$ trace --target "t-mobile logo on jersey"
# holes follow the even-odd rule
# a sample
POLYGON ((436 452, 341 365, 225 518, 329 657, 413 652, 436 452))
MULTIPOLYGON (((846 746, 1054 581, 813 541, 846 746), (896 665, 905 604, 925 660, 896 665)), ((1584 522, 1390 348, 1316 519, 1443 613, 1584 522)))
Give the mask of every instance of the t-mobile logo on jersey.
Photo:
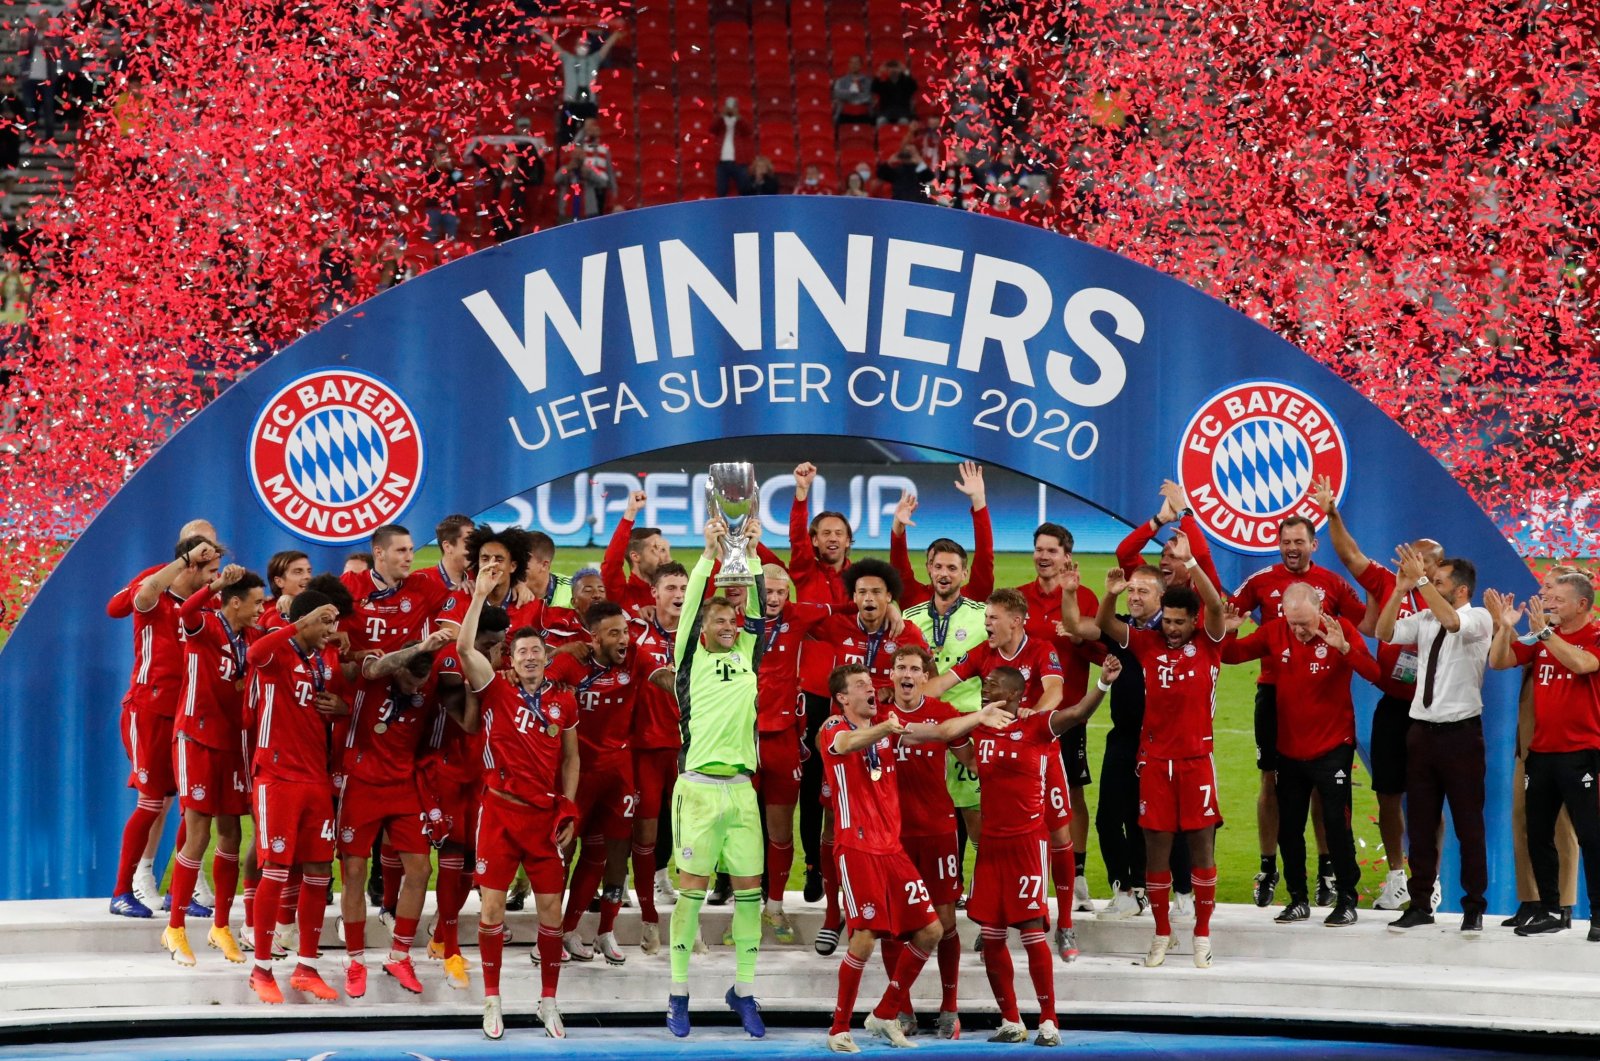
POLYGON ((365 624, 369 642, 376 644, 381 642, 387 634, 387 622, 380 616, 370 615, 365 618, 365 624))
POLYGON ((1176 668, 1174 664, 1163 661, 1158 661, 1157 673, 1158 679, 1163 689, 1171 688, 1175 675, 1176 668))
POLYGON ((1541 663, 1538 667, 1538 679, 1541 686, 1550 685, 1554 680, 1568 679, 1572 677, 1571 673, 1558 674, 1555 666, 1550 663, 1541 663))

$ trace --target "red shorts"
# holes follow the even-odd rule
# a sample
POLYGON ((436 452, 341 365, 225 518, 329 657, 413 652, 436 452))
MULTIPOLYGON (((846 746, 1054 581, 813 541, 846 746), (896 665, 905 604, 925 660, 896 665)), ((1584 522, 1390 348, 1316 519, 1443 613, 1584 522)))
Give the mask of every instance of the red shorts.
POLYGON ((758 793, 767 805, 792 806, 798 803, 802 770, 800 755, 800 740, 795 730, 791 728, 782 731, 758 733, 758 770, 755 779, 758 793))
POLYGON ((258 857, 262 864, 293 865, 299 863, 320 863, 332 861, 335 848, 335 791, 330 783, 318 783, 258 780, 255 787, 253 807, 258 857))
POLYGON ((935 906, 955 903, 962 893, 962 879, 958 835, 954 832, 939 835, 902 837, 902 844, 907 856, 926 884, 931 900, 935 906))
POLYGON ((249 779, 243 756, 243 743, 231 750, 215 749, 180 735, 173 743, 174 770, 176 774, 180 808, 213 817, 220 815, 239 816, 249 814, 251 807, 249 779))
POLYGON ((519 866, 524 867, 534 894, 560 894, 565 890, 567 868, 552 838, 555 822, 555 808, 541 808, 515 803, 486 790, 481 801, 474 840, 477 884, 484 888, 500 891, 508 890, 519 866))
POLYGON ((337 813, 338 850, 341 857, 370 858, 374 842, 382 831, 387 845, 400 853, 426 854, 431 848, 423 833, 421 802, 413 779, 393 784, 375 784, 348 776, 338 802, 337 813))
POLYGON ((588 760, 582 768, 575 800, 578 810, 577 833, 578 837, 600 835, 609 841, 631 838, 635 809, 639 801, 633 774, 633 762, 630 752, 606 752, 602 757, 588 760))
POLYGON ((450 820, 449 842, 471 847, 478 809, 483 790, 481 780, 460 781, 446 777, 432 780, 431 787, 439 808, 450 820))
POLYGON ((1062 760, 1053 750, 1046 757, 1046 769, 1044 799, 1044 818, 1046 829, 1051 832, 1068 825, 1071 821, 1072 813, 1069 791, 1062 760))
POLYGON ((1140 827, 1149 831, 1175 833, 1222 825, 1214 761, 1211 756, 1175 760, 1154 758, 1142 759, 1139 764, 1140 827))
POLYGON ((127 784, 143 797, 161 799, 177 793, 173 754, 174 716, 158 713, 153 707, 136 705, 123 714, 123 744, 131 765, 127 784))
POLYGON ((659 818, 664 807, 669 806, 678 775, 679 748, 663 748, 637 749, 632 751, 638 800, 633 812, 638 820, 654 821, 659 818))
POLYGON ((971 920, 987 926, 1009 926, 1049 916, 1045 900, 1048 877, 1048 838, 1036 834, 1016 837, 996 837, 984 836, 977 852, 972 890, 968 901, 967 914, 971 920))
POLYGON ((839 879, 844 902, 848 931, 867 929, 879 935, 895 937, 912 934, 938 918, 925 883, 905 853, 877 854, 838 848, 839 879))

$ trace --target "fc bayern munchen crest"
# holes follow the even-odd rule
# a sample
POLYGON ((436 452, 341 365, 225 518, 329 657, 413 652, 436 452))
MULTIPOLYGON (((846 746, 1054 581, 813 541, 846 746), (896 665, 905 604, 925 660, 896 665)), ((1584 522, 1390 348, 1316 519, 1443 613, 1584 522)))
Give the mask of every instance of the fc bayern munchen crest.
POLYGON ((1320 529, 1327 518, 1311 498, 1318 478, 1329 477, 1336 498, 1343 499, 1348 479, 1348 448, 1340 427, 1322 403, 1299 387, 1266 379, 1237 383, 1213 396, 1198 408, 1180 437, 1178 478, 1202 527, 1219 542, 1241 552, 1263 554, 1276 552, 1280 520, 1292 515, 1308 518, 1320 529))
POLYGON ((378 526, 395 521, 417 496, 424 469, 424 449, 417 418, 392 386, 369 374, 345 368, 326 368, 306 374, 286 384, 263 405, 249 437, 247 461, 252 487, 266 510, 290 531, 313 542, 335 545, 366 539, 378 526))

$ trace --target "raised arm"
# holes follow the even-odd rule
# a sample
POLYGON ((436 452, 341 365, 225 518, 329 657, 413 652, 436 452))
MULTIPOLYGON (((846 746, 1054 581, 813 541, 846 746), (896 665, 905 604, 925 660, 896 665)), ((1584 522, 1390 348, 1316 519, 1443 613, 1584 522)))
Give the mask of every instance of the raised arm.
POLYGON ((1116 614, 1115 605, 1127 586, 1126 576, 1120 568, 1112 568, 1107 573, 1105 583, 1105 594, 1101 601, 1095 624, 1101 634, 1121 646, 1126 647, 1129 641, 1129 626, 1116 614))
POLYGON ((797 466, 794 472, 794 498, 791 506, 789 527, 790 549, 789 569, 792 577, 796 579, 814 569, 816 565, 816 555, 810 539, 808 495, 817 473, 815 466, 808 461, 797 466))
POLYGON ((1540 598, 1535 597, 1530 600, 1528 609, 1530 630, 1556 660, 1573 673, 1587 675, 1600 670, 1600 661, 1595 655, 1564 640, 1557 629, 1550 626, 1540 598))
POLYGON ((217 555, 216 547, 209 542, 200 542, 182 557, 178 557, 141 581, 132 601, 135 611, 142 613, 150 611, 156 604, 160 597, 172 584, 182 572, 192 566, 203 566, 217 555))
POLYGON ((986 499, 986 488, 981 465, 967 460, 959 466, 959 477, 955 484, 957 490, 968 498, 971 510, 974 534, 974 546, 970 573, 966 593, 969 598, 979 601, 985 600, 995 589, 995 555, 992 522, 986 499))
POLYGON ((473 597, 456 635, 457 650, 463 673, 470 688, 481 690, 494 676, 494 669, 489 659, 476 649, 475 644, 481 613, 487 599, 497 585, 500 577, 500 565, 497 559, 483 565, 475 581, 473 597))
POLYGON ((1371 561, 1361 550, 1345 524, 1337 506, 1337 501, 1329 477, 1323 476, 1316 480, 1312 499, 1327 516, 1327 526, 1331 542, 1338 558, 1352 576, 1359 579, 1371 561))
POLYGON ((1485 590, 1484 597, 1485 608, 1489 611, 1493 625, 1493 631, 1488 656, 1488 666, 1498 670, 1512 669, 1520 665, 1513 647, 1513 639, 1517 636, 1515 626, 1523 610, 1516 606, 1513 595, 1503 595, 1491 588, 1485 590))
POLYGON ((1408 544, 1403 543, 1397 547, 1397 556, 1400 561, 1399 585, 1408 582, 1419 590, 1419 595, 1447 632, 1454 633, 1461 629, 1461 618, 1455 606, 1445 598, 1434 579, 1424 579, 1425 568, 1422 556, 1408 544))
POLYGON ((420 654, 435 652, 455 640, 455 636, 449 631, 441 628, 434 631, 426 638, 410 646, 377 656, 366 656, 362 662, 361 673, 364 678, 371 680, 391 677, 409 665, 413 658, 420 654))
POLYGON ((629 575, 625 566, 629 541, 635 525, 635 518, 640 508, 644 505, 647 495, 642 491, 634 491, 630 493, 623 516, 615 528, 604 552, 600 567, 603 586, 607 598, 619 602, 624 599, 629 575))
POLYGON ((610 34, 596 53, 597 61, 604 62, 624 33, 621 29, 617 29, 610 34))
POLYGON ((903 491, 894 512, 890 539, 889 562, 899 575, 902 583, 902 590, 899 601, 902 606, 909 607, 911 602, 925 600, 931 591, 917 577, 909 555, 906 528, 915 525, 912 518, 918 503, 915 494, 903 491))
POLYGON ((1088 719, 1098 707, 1121 672, 1122 664, 1118 658, 1108 654, 1101 666, 1101 674, 1095 686, 1089 689, 1083 699, 1073 705, 1056 709, 1050 713, 1049 723, 1052 734, 1058 735, 1088 719))
POLYGON ((1013 718, 996 705, 989 704, 976 711, 966 713, 939 723, 913 723, 905 726, 901 738, 902 742, 911 745, 938 742, 950 744, 960 741, 980 726, 996 729, 1003 729, 1012 724, 1013 718))
POLYGON ((1204 605, 1204 623, 1207 634, 1215 641, 1220 641, 1226 634, 1226 617, 1224 603, 1216 584, 1192 555, 1190 540, 1181 530, 1173 535, 1173 558, 1182 564, 1189 571, 1192 582, 1204 605))

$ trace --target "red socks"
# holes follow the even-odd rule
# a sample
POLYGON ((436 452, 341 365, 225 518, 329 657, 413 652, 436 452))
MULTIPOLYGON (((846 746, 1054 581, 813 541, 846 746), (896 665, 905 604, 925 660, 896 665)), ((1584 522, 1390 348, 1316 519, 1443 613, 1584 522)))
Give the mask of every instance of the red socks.
POLYGON ((296 923, 297 912, 303 879, 302 871, 298 865, 288 869, 288 875, 284 889, 276 906, 276 922, 280 925, 292 925, 296 923))
POLYGON ((769 841, 766 850, 766 863, 768 875, 767 900, 782 903, 791 872, 794 858, 794 843, 779 844, 769 841))
POLYGON ((125 825, 123 834, 114 895, 122 895, 132 892, 132 881, 137 865, 148 842, 151 829, 161 814, 162 801, 158 799, 140 798, 125 825))
POLYGON ((1216 867, 1205 870, 1197 870, 1192 873, 1192 879, 1196 911, 1195 936, 1209 936, 1209 928, 1215 905, 1218 876, 1216 867))
POLYGON ((909 942, 901 945, 894 973, 882 998, 873 1013, 883 1019, 893 1019, 901 1012, 911 1012, 910 991, 930 955, 909 942))
MULTIPOLYGON (((263 866, 256 897, 258 911, 265 914, 277 909, 287 882, 288 868, 277 865, 263 866)), ((273 955, 273 935, 276 927, 274 916, 257 917, 253 924, 254 932, 255 960, 258 967, 270 969, 273 955)))
POLYGON ((1072 912, 1076 871, 1073 847, 1070 842, 1064 846, 1051 845, 1049 849, 1050 869, 1056 895, 1057 915, 1057 928, 1069 928, 1073 927, 1072 912))
POLYGON ((982 930, 982 943, 986 974, 1003 1020, 1021 1022, 1013 981, 1014 970, 1008 947, 1007 928, 984 926, 982 930))
POLYGON ((609 888, 602 892, 600 903, 600 910, 598 930, 599 935, 614 931, 615 922, 621 907, 621 888, 613 893, 609 888))
POLYGON ((830 839, 822 839, 820 843, 822 865, 820 869, 826 901, 824 928, 839 929, 842 925, 843 919, 839 901, 839 884, 838 867, 834 842, 830 839))
POLYGON ((658 868, 653 845, 645 846, 635 843, 631 849, 631 861, 634 880, 634 888, 642 922, 648 923, 659 923, 659 916, 654 902, 655 876, 658 868))
POLYGON ((837 1000, 829 1035, 849 1032, 865 963, 847 952, 839 967, 837 1000))
POLYGON ((1020 936, 1027 956, 1029 972, 1040 1008, 1040 1020, 1056 1021, 1054 986, 1054 958, 1045 932, 1041 930, 1024 930, 1020 936))
MULTIPOLYGON (((500 970, 502 961, 504 942, 504 924, 488 925, 480 922, 478 929, 480 960, 484 983, 485 996, 498 996, 500 992, 500 970)), ((544 931, 541 926, 541 960, 543 960, 542 936, 544 931)))
POLYGON ((572 873, 566 909, 562 927, 564 932, 575 931, 605 873, 605 847, 603 837, 596 836, 583 838, 581 854, 572 873))
POLYGON ((1169 915, 1172 875, 1170 871, 1160 872, 1148 871, 1146 877, 1146 889, 1149 906, 1155 922, 1155 935, 1170 936, 1172 933, 1169 915))
POLYGON ((348 921, 343 924, 347 955, 351 961, 364 961, 364 951, 366 920, 364 915, 360 921, 348 921))
POLYGON ((962 945, 958 930, 950 927, 945 933, 938 946, 937 956, 942 992, 940 1012, 956 1012, 958 1008, 958 991, 959 973, 962 945))
POLYGON ((879 939, 882 961, 886 975, 890 980, 894 978, 901 953, 906 946, 905 942, 899 939, 885 936, 879 939))
POLYGON ((297 923, 299 927, 299 942, 298 955, 303 963, 310 964, 318 957, 318 945, 327 907, 328 888, 331 884, 331 876, 318 876, 304 875, 297 908, 297 923))
POLYGON ((194 892, 201 868, 199 861, 190 861, 179 853, 175 858, 172 881, 168 891, 171 898, 169 917, 169 927, 180 928, 185 927, 185 914, 194 892))
POLYGON ((221 928, 228 927, 232 904, 237 891, 240 873, 239 854, 216 850, 213 854, 213 871, 216 902, 214 909, 214 926, 221 928))
POLYGON ((414 917, 408 918, 396 916, 391 942, 391 953, 408 957, 414 942, 419 919, 414 917))
POLYGON ((397 852, 386 843, 380 846, 380 860, 383 891, 381 908, 393 911, 396 907, 403 874, 402 865, 397 852))
POLYGON ((562 931, 558 928, 539 925, 537 944, 540 958, 542 997, 555 998, 564 954, 562 943, 562 931))

